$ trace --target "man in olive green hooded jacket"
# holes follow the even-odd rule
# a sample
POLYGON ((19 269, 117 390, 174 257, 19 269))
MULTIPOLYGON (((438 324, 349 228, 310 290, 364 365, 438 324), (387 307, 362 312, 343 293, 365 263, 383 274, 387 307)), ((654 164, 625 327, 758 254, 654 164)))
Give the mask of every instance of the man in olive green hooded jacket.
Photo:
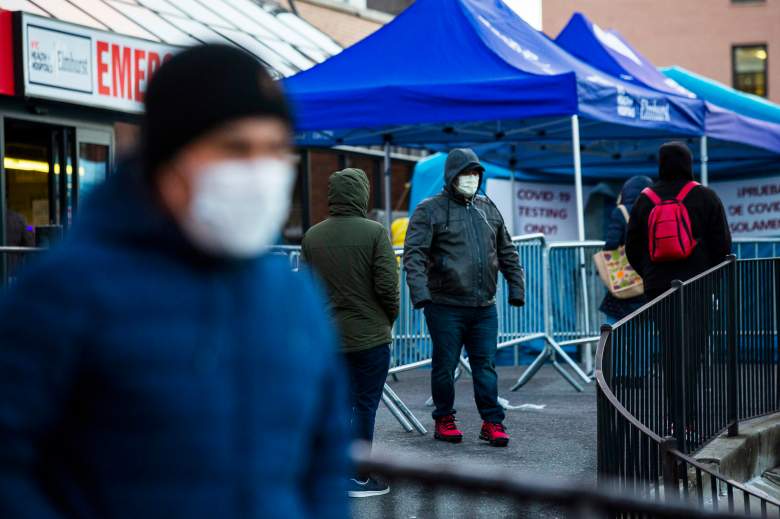
MULTIPOLYGON (((311 228, 304 237, 302 247, 303 258, 319 275, 325 283, 329 301, 329 308, 341 332, 342 345, 350 379, 353 429, 357 439, 372 442, 376 413, 390 364, 391 329, 399 311, 399 275, 398 266, 387 231, 382 225, 367 218, 369 180, 362 170, 349 168, 331 174, 328 192, 329 218, 311 228)), ((381 495, 389 490, 387 486, 369 478, 358 477, 350 481, 350 495, 354 497, 381 495)))

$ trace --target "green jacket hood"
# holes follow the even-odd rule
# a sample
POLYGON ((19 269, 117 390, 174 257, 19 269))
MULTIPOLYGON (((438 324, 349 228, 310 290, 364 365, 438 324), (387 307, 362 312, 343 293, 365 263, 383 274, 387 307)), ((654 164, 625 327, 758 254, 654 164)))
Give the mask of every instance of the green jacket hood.
POLYGON ((348 168, 331 174, 329 181, 328 198, 329 212, 330 216, 359 216, 366 217, 368 209, 369 191, 369 181, 364 171, 354 168, 348 168))

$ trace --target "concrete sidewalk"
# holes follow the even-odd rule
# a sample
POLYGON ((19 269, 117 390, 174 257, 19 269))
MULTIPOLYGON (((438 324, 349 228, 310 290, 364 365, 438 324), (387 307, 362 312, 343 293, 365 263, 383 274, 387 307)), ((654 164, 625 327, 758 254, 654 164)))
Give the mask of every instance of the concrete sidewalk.
MULTIPOLYGON (((429 394, 429 370, 420 370, 401 374, 399 382, 391 382, 392 387, 429 430, 428 436, 405 432, 381 403, 377 420, 375 446, 385 451, 411 453, 420 460, 464 462, 501 467, 525 476, 596 485, 596 402, 594 384, 589 384, 583 393, 577 393, 550 367, 545 367, 524 387, 512 394, 509 390, 523 369, 499 367, 499 394, 515 405, 528 403, 545 405, 544 410, 509 410, 505 423, 512 439, 507 448, 493 448, 478 439, 481 422, 473 400, 471 377, 463 376, 456 385, 456 404, 459 426, 464 434, 463 443, 454 445, 432 440, 433 423, 430 415, 432 408, 424 406, 429 394)), ((456 495, 440 493, 434 501, 428 491, 408 487, 394 489, 388 497, 352 499, 353 517, 362 519, 391 517, 424 518, 435 516, 434 510, 442 517, 563 517, 563 512, 546 507, 537 507, 522 511, 508 504, 482 498, 473 509, 456 495)))

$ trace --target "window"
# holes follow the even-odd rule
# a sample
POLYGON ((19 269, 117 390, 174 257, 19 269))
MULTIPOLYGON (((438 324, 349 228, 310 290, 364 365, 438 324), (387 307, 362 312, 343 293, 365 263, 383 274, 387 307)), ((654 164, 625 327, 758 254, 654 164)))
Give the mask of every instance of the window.
POLYGON ((767 73, 768 61, 768 53, 766 44, 756 44, 752 45, 741 45, 732 47, 732 65, 733 85, 735 89, 764 97, 768 95, 767 73))

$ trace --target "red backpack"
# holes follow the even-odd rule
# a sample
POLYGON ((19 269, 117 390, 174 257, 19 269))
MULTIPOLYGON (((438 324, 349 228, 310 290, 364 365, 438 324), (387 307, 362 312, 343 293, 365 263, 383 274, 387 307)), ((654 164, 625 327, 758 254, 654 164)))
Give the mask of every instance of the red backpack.
POLYGON ((682 203, 691 190, 700 184, 694 181, 689 181, 674 198, 669 200, 662 200, 650 187, 646 188, 642 192, 654 205, 648 220, 648 232, 650 257, 652 262, 663 262, 683 260, 689 258, 697 244, 692 234, 692 229, 687 208, 682 203))

